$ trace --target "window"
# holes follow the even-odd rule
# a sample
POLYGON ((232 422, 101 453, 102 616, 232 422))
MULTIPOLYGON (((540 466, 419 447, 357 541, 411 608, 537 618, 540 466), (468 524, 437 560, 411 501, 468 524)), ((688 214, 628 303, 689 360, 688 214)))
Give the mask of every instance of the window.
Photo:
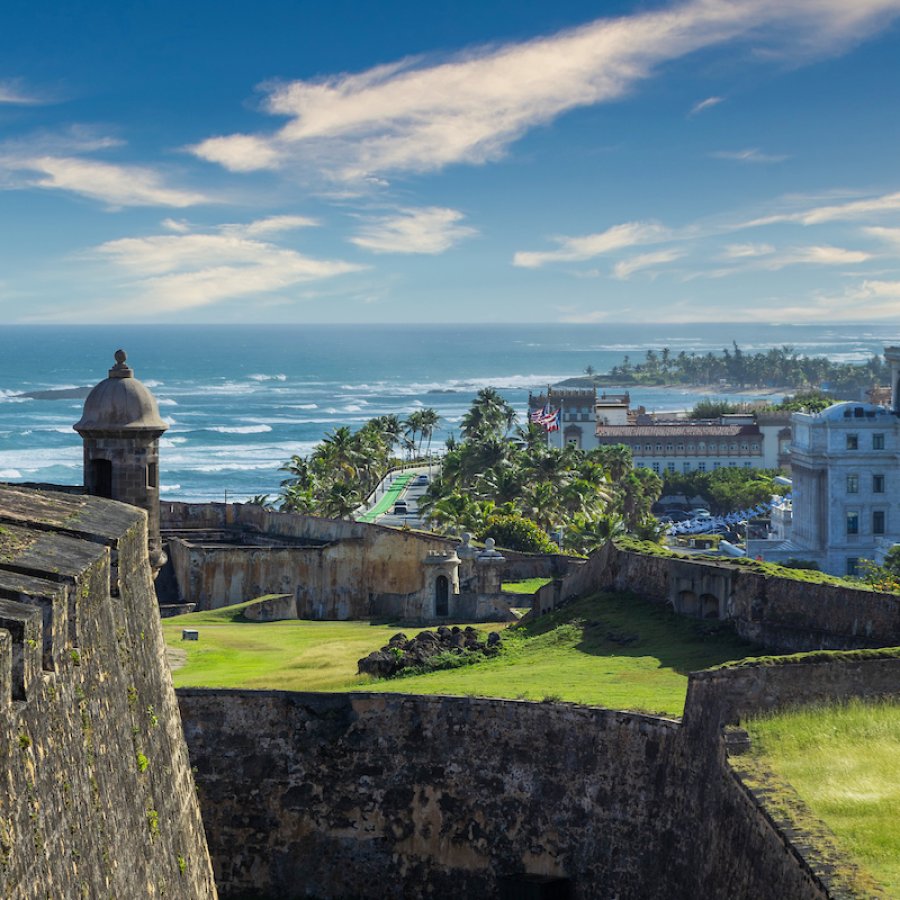
POLYGON ((698 464, 697 468, 699 472, 705 472, 706 470, 706 463, 704 462, 698 462, 698 464))
POLYGON ((673 444, 671 443, 667 443, 666 448, 667 451, 672 451, 673 449, 673 444))
POLYGON ((848 494, 855 494, 859 492, 859 478, 857 474, 848 474, 846 477, 846 490, 848 494))
POLYGON ((859 558, 855 557, 849 557, 846 561, 846 574, 849 576, 855 576, 858 574, 859 562, 859 558))
POLYGON ((745 442, 741 443, 740 448, 741 450, 746 452, 749 448, 749 444, 745 442))
POLYGON ((714 470, 716 470, 720 468, 720 462, 718 461, 714 461, 713 466, 714 470))
POLYGON ((675 469, 675 463, 670 461, 667 465, 667 471, 671 473, 674 473, 675 469))
POLYGON ((855 511, 851 511, 846 513, 846 535, 855 535, 859 534, 859 513, 855 511))
POLYGON ((684 445, 685 444, 678 444, 677 446, 677 450, 681 452, 683 452, 685 448, 684 445))
POLYGON ((737 466, 737 462, 732 460, 733 461, 729 461, 728 466, 731 467, 735 467, 737 466))
POLYGON ((846 434, 846 450, 858 450, 858 434, 846 434))
POLYGON ((688 444, 687 447, 687 451, 691 453, 693 453, 695 449, 694 444, 688 444))
POLYGON ((657 460, 652 463, 652 469, 654 473, 659 474, 660 472, 660 464, 657 460))
POLYGON ((875 535, 881 535, 885 534, 885 510, 874 510, 872 514, 872 533, 875 535))
POLYGON ((657 442, 656 447, 657 452, 661 452, 663 448, 663 445, 660 443, 658 443, 657 442))
POLYGON ((760 448, 760 444, 758 443, 753 443, 751 446, 751 450, 754 452, 759 452, 760 448))
POLYGON ((885 476, 882 474, 874 474, 872 477, 872 493, 885 493, 885 476))
POLYGON ((883 450, 885 447, 885 435, 882 433, 876 433, 872 435, 872 448, 875 450, 883 450))
POLYGON ((645 451, 649 453, 650 452, 652 451, 652 444, 647 443, 646 445, 645 443, 645 451))
POLYGON ((152 488, 158 488, 158 463, 154 462, 148 463, 147 474, 147 487, 152 488))
POLYGON ((751 468, 752 465, 750 461, 746 461, 743 463, 743 467, 746 468, 751 468))
POLYGON ((691 468, 691 464, 688 462, 684 462, 683 465, 683 472, 685 473, 689 473, 691 468))

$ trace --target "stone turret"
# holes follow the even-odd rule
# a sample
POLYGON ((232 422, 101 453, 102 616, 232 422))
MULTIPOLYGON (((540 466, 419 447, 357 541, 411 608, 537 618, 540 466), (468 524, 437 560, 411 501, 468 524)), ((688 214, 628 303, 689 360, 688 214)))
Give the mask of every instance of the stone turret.
POLYGON ((159 439, 168 426, 160 417, 156 401, 148 389, 134 377, 125 352, 120 349, 115 352, 116 363, 109 371, 108 378, 95 386, 86 399, 82 417, 73 427, 82 437, 84 444, 84 484, 89 494, 121 501, 145 510, 148 516, 148 541, 151 566, 157 571, 165 562, 159 531, 159 439))

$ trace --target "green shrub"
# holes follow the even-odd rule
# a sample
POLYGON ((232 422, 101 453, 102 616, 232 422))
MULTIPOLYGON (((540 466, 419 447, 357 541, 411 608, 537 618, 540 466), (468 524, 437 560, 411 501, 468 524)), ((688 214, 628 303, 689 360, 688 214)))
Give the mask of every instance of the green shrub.
POLYGON ((492 537, 498 547, 524 552, 539 553, 551 553, 558 552, 558 548, 535 522, 524 517, 512 515, 502 515, 488 517, 483 529, 477 536, 481 541, 492 537))

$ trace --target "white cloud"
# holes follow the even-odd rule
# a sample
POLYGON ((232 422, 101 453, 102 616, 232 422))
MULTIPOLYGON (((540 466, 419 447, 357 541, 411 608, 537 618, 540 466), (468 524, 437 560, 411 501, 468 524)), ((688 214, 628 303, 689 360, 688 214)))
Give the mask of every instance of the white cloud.
POLYGON ((165 313, 214 304, 240 297, 249 297, 359 270, 364 267, 339 260, 315 259, 291 249, 226 232, 211 234, 176 234, 114 240, 95 248, 94 255, 110 262, 129 276, 129 297, 141 307, 152 301, 153 309, 165 313))
MULTIPOLYGON (((796 306, 786 306, 778 311, 777 315, 780 321, 857 321, 895 319, 900 315, 900 281, 866 280, 835 296, 815 295, 806 303, 796 306)), ((764 316, 755 318, 765 320, 764 316)))
POLYGON ((694 104, 689 113, 690 116, 694 116, 723 102, 724 98, 717 96, 711 96, 694 104))
POLYGON ((279 233, 300 228, 314 227, 319 225, 318 221, 312 218, 298 215, 279 215, 257 220, 245 226, 224 226, 228 228, 236 228, 249 236, 260 236, 279 233))
POLYGON ((357 234, 349 239, 355 245, 376 253, 395 253, 436 254, 444 252, 462 240, 478 233, 475 228, 461 224, 464 214, 454 209, 438 207, 400 209, 397 214, 374 218, 361 228, 357 234))
POLYGON ((761 151, 757 148, 749 148, 738 151, 719 151, 711 153, 710 156, 714 158, 730 160, 748 163, 773 163, 782 162, 790 158, 785 155, 768 154, 761 151))
POLYGON ((680 259, 685 255, 686 251, 673 248, 650 253, 642 254, 617 262, 613 269, 613 276, 620 280, 626 280, 633 274, 638 271, 654 267, 680 259))
POLYGON ((748 221, 737 227, 743 228, 756 227, 784 223, 795 223, 805 225, 814 225, 837 221, 848 221, 900 210, 900 191, 888 194, 849 201, 844 203, 823 205, 793 212, 777 213, 748 221))
POLYGON ((560 236, 552 239, 560 246, 558 250, 542 252, 532 252, 520 251, 514 255, 513 264, 520 267, 535 268, 551 263, 558 262, 584 261, 607 253, 640 244, 652 243, 671 239, 671 232, 659 224, 643 222, 633 222, 614 226, 603 232, 575 237, 560 236))
POLYGON ((863 228, 864 233, 882 241, 895 245, 898 250, 900 250, 900 228, 874 227, 863 228))
POLYGON ((725 247, 723 255, 729 259, 743 259, 769 255, 775 252, 775 248, 772 244, 748 243, 741 243, 739 244, 730 244, 725 247))
POLYGON ((21 79, 0 79, 0 104, 19 105, 39 105, 48 101, 35 93, 27 89, 21 79))
POLYGON ((166 230, 178 233, 188 233, 191 229, 190 224, 185 220, 177 220, 170 217, 162 220, 161 224, 166 230))
POLYGON ((774 271, 793 265, 849 265, 861 263, 871 259, 871 254, 862 251, 848 250, 843 248, 825 245, 817 246, 790 247, 783 252, 757 261, 756 266, 767 270, 774 271))
POLYGON ((0 166, 32 174, 26 177, 26 183, 39 188, 66 190, 107 203, 113 207, 136 206, 169 206, 179 208, 211 202, 210 198, 200 193, 176 189, 165 185, 158 172, 144 167, 112 164, 76 157, 39 156, 28 158, 7 158, 0 161, 0 166))
POLYGON ((433 171, 453 163, 482 163, 500 157, 508 145, 529 130, 573 109, 619 99, 664 63, 701 49, 748 37, 776 55, 782 48, 793 63, 824 53, 836 52, 872 33, 900 11, 900 0, 696 0, 667 8, 601 21, 526 42, 476 49, 448 61, 429 65, 418 59, 409 59, 359 73, 265 87, 267 112, 289 119, 281 129, 269 134, 236 134, 213 137, 189 149, 198 156, 237 172, 305 165, 346 181, 393 171, 433 171))

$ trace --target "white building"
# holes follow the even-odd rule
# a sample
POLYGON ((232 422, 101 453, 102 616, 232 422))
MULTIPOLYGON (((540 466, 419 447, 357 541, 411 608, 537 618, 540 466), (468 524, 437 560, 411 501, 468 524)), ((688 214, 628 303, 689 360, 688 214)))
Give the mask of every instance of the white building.
POLYGON ((748 553, 776 562, 792 557, 813 560, 823 571, 836 575, 857 574, 861 559, 881 561, 889 548, 900 541, 900 508, 895 501, 900 493, 900 419, 898 415, 900 363, 900 348, 886 348, 885 353, 893 374, 891 408, 868 403, 839 402, 818 414, 795 413, 792 417, 793 439, 791 454, 793 489, 792 529, 789 541, 750 542, 748 553))

